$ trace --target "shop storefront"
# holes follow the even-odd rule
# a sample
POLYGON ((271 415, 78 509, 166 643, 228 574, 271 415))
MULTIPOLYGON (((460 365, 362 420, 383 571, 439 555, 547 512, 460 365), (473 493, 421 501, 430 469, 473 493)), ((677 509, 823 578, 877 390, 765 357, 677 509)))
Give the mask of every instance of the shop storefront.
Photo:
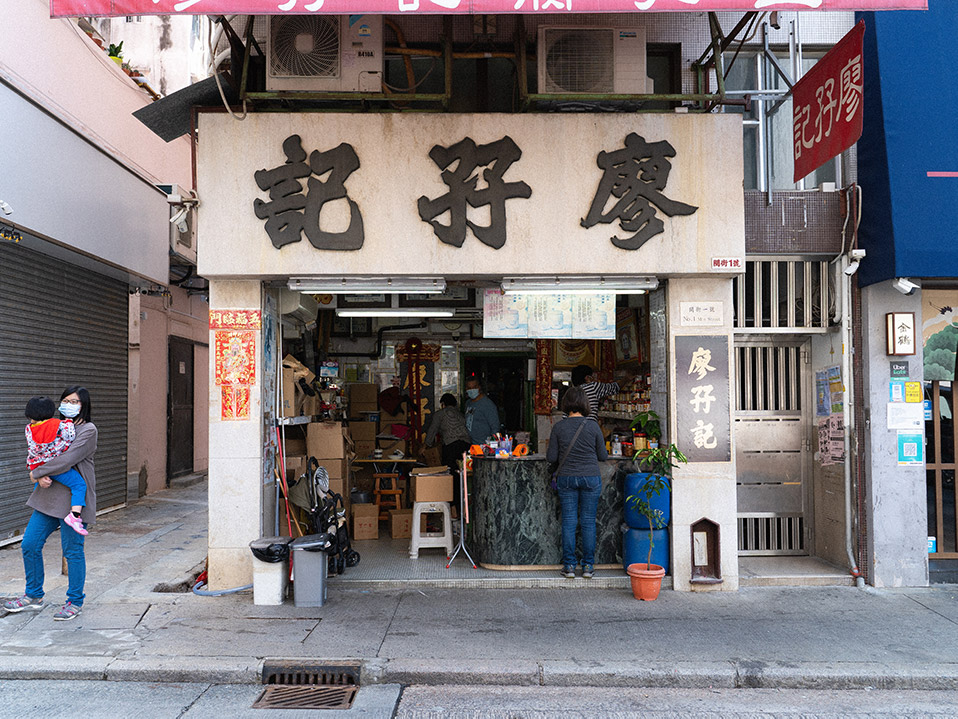
MULTIPOLYGON (((732 286, 745 267, 741 119, 730 115, 451 115, 252 114, 243 122, 205 112, 199 116, 198 187, 201 197, 199 273, 211 281, 210 448, 210 576, 213 586, 233 586, 249 581, 249 541, 275 530, 284 425, 282 357, 295 355, 320 377, 327 406, 308 413, 345 419, 354 461, 344 463, 344 487, 368 488, 362 462, 371 460, 385 421, 375 397, 398 377, 400 395, 411 395, 415 406, 403 444, 379 447, 388 460, 398 447, 411 460, 441 396, 448 392, 464 402, 466 381, 477 378, 498 409, 499 433, 528 445, 533 459, 478 459, 470 491, 478 562, 488 567, 553 566, 558 547, 549 515, 544 453, 553 419, 552 408, 578 365, 591 366, 600 380, 620 382, 619 390, 603 400, 598 417, 611 446, 630 442, 629 422, 641 409, 653 409, 663 418, 664 436, 689 455, 689 464, 678 468, 672 497, 671 570, 675 589, 737 589, 736 477, 731 438, 732 286), (693 528, 705 519, 715 525, 718 584, 693 585, 693 528), (352 401, 373 384, 370 423, 352 401), (500 536, 483 548, 483 530, 500 536), (299 311, 307 329, 288 320, 299 311)), ((600 509, 600 566, 621 563, 622 490, 612 466, 600 509)))

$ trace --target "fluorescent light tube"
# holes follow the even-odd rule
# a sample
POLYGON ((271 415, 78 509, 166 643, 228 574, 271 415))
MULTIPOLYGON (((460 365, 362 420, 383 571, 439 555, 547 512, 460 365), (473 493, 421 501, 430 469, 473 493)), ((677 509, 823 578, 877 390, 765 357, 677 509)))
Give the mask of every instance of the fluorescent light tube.
POLYGON ((645 276, 587 277, 559 277, 504 277, 501 284, 503 292, 507 294, 642 294, 658 287, 658 278, 645 276))
POLYGON ((294 291, 317 294, 440 294, 446 290, 446 282, 444 278, 420 277, 371 278, 365 277, 293 277, 288 282, 288 288, 294 291))
POLYGON ((451 309, 430 309, 408 308, 370 308, 368 309, 336 309, 336 315, 340 317, 427 317, 448 318, 455 316, 455 311, 451 309))

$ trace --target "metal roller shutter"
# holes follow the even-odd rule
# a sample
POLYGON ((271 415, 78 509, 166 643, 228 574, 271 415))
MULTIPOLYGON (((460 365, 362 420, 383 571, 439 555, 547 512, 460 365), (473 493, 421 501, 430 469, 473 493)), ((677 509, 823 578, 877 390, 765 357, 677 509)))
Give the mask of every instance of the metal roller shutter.
POLYGON ((84 385, 91 393, 92 418, 98 429, 96 461, 98 510, 125 503, 126 477, 128 382, 128 317, 129 295, 127 284, 17 245, 3 242, 0 246, 0 539, 21 533, 31 512, 24 504, 32 489, 25 467, 24 405, 32 395, 48 395, 56 401, 66 386, 84 385))

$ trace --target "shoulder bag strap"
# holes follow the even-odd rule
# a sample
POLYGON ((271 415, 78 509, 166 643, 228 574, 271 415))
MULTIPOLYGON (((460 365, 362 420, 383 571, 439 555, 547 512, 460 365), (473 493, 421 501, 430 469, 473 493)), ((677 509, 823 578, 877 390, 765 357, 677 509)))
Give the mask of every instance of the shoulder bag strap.
POLYGON ((558 474, 572 449, 575 444, 577 439, 585 425, 585 420, 576 430, 570 443, 560 460, 556 472, 558 474))

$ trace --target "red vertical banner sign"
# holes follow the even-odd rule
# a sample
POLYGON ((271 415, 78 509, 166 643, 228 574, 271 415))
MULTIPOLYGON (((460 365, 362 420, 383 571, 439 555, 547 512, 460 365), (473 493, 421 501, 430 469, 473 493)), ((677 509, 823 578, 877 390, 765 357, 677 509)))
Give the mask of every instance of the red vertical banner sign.
POLYGON ((811 69, 792 89, 793 106, 794 180, 796 182, 857 142, 862 133, 863 107, 863 39, 865 27, 863 19, 811 69))

